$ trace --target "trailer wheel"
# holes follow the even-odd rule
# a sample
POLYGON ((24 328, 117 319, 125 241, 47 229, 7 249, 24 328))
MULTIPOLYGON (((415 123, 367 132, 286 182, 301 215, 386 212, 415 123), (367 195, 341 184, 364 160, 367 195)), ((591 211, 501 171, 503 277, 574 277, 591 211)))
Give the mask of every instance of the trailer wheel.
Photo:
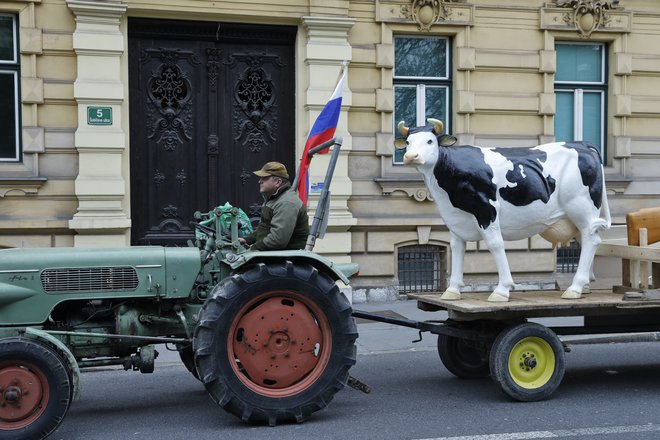
POLYGON ((565 371, 564 352, 562 344, 553 331, 537 323, 525 323, 507 328, 500 333, 494 342, 490 357, 490 367, 491 375, 503 392, 518 401, 536 401, 545 399, 555 391, 561 382, 565 371))
POLYGON ((437 342, 438 354, 443 364, 449 372, 462 379, 471 379, 482 378, 488 376, 490 371, 489 368, 488 356, 486 352, 470 344, 466 340, 456 337, 440 334, 439 333, 437 342))
POLYGON ((9 440, 43 439, 58 427, 65 416, 71 403, 72 387, 71 377, 64 361, 54 350, 29 338, 12 337, 0 340, 0 428, 1 438, 9 440))
POLYGON ((349 368, 356 363, 355 341, 357 332, 350 305, 331 278, 308 264, 286 263, 261 263, 243 273, 233 275, 217 285, 203 307, 193 340, 197 371, 211 397, 226 410, 248 422, 266 422, 272 426, 279 422, 293 420, 301 422, 310 417, 312 413, 325 407, 347 382, 349 368))

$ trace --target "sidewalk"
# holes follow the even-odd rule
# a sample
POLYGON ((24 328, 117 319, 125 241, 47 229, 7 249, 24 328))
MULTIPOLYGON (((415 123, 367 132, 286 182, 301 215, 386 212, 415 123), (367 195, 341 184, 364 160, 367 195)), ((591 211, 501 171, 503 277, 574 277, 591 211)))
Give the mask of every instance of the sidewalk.
MULTIPOLYGON (((359 337, 356 343, 358 350, 358 354, 373 354, 386 352, 409 351, 437 351, 437 336, 427 332, 422 334, 422 341, 413 343, 412 341, 420 339, 419 332, 415 329, 384 323, 357 319, 359 337)), ((352 309, 397 318, 404 318, 418 321, 446 319, 447 315, 446 311, 430 312, 421 311, 417 307, 417 300, 399 300, 395 301, 355 304, 352 309)))

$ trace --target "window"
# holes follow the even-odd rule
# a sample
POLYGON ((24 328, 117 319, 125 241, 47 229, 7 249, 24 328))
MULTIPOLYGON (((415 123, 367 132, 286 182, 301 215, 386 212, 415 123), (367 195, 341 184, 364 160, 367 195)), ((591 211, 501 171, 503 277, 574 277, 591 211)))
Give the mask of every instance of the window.
POLYGON ((555 137, 557 141, 565 141, 578 140, 588 141, 599 147, 603 156, 605 144, 605 100, 607 94, 605 48, 604 44, 570 43, 556 43, 557 61, 557 71, 555 77, 556 109, 555 122, 555 137))
MULTIPOLYGON (((397 138, 402 137, 396 129, 396 124, 400 121, 405 121, 408 126, 421 126, 427 124, 426 118, 434 118, 442 120, 445 126, 445 132, 449 133, 449 107, 451 84, 449 42, 448 38, 442 37, 423 37, 401 36, 394 39, 395 62, 394 67, 394 133, 397 138)), ((395 164, 402 164, 404 151, 396 149, 393 160, 395 164)))
POLYGON ((557 247, 556 272, 561 273, 575 273, 578 265, 581 252, 580 244, 576 240, 572 240, 568 245, 564 245, 557 247))
POLYGON ((412 245, 402 247, 398 249, 398 268, 399 292, 403 294, 419 292, 437 292, 445 288, 446 249, 440 246, 428 245, 412 245))
POLYGON ((20 157, 19 118, 19 102, 19 80, 20 76, 17 31, 17 20, 15 15, 0 14, 0 116, 0 161, 18 161, 20 157))

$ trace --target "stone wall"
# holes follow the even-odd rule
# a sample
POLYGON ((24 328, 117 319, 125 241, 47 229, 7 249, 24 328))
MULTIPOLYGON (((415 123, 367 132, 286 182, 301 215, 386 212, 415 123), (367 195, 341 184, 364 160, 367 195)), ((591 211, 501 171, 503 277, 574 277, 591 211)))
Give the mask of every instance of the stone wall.
MULTIPOLYGON (((300 156, 307 132, 332 91, 343 60, 349 61, 348 80, 337 134, 345 138, 333 185, 333 195, 328 236, 317 242, 317 251, 341 262, 353 261, 361 264, 356 288, 390 297, 397 284, 397 248, 411 244, 431 244, 448 248, 449 235, 415 170, 392 165, 394 35, 437 35, 450 37, 452 54, 451 127, 460 142, 491 146, 529 146, 554 140, 556 41, 593 41, 607 44, 608 75, 606 172, 611 211, 615 222, 622 225, 626 212, 660 204, 660 176, 657 171, 660 153, 660 4, 643 0, 605 1, 603 10, 594 10, 584 1, 490 0, 426 2, 422 0, 363 0, 229 1, 181 0, 162 2, 135 0, 100 0, 0 1, 0 11, 19 14, 20 27, 23 163, 0 163, 0 247, 27 246, 126 246, 130 241, 130 207, 127 45, 127 17, 169 18, 297 25, 299 29, 296 47, 296 121, 297 151, 300 156), (97 104, 112 107, 115 121, 108 127, 90 127, 86 122, 86 108, 97 104), (587 14, 576 14, 571 4, 587 5, 587 14)), ((515 279, 542 283, 553 278, 554 252, 549 244, 538 237, 506 244, 515 279)), ((494 278, 494 264, 481 242, 469 245, 466 263, 466 278, 481 286, 494 278)), ((328 159, 322 158, 312 164, 311 181, 321 181, 328 159)), ((310 209, 315 207, 317 196, 312 195, 310 209)))

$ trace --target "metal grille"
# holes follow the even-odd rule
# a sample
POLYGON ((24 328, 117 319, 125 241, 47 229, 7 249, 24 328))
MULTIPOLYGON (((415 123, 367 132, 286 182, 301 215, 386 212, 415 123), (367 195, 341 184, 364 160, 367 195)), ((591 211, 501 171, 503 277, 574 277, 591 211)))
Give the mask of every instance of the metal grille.
POLYGON ((412 293, 438 291, 444 288, 445 280, 444 271, 446 251, 444 247, 429 245, 414 245, 398 248, 398 267, 399 293, 412 293))
POLYGON ((41 277, 41 281, 45 292, 50 293, 64 292, 115 291, 128 291, 135 290, 138 285, 138 279, 136 271, 133 267, 88 267, 84 268, 67 268, 47 269, 42 272, 41 277))
POLYGON ((576 271, 579 261, 581 251, 581 247, 577 241, 573 240, 567 246, 557 247, 556 272, 561 273, 573 273, 576 271))

